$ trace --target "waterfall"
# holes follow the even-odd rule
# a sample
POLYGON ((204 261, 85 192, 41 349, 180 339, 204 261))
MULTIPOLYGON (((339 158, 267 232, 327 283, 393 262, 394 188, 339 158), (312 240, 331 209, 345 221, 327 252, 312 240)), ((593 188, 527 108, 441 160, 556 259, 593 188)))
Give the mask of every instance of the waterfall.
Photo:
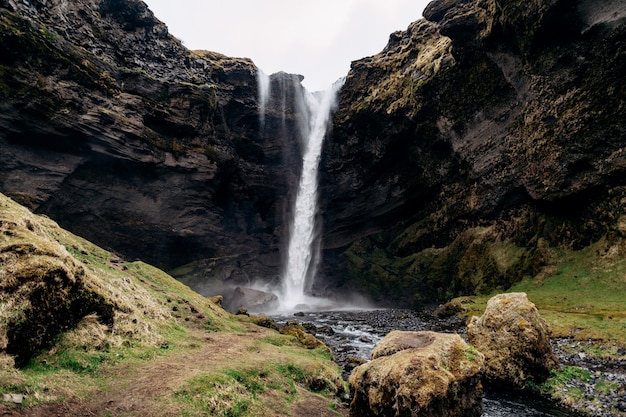
POLYGON ((337 93, 343 84, 342 80, 335 83, 330 89, 320 94, 306 93, 305 98, 305 104, 308 126, 303 126, 303 137, 305 141, 302 170, 293 212, 293 219, 291 224, 286 266, 283 273, 282 280, 283 284, 281 302, 282 308, 291 309, 298 305, 307 303, 306 293, 308 280, 314 278, 316 273, 316 255, 319 250, 319 241, 316 237, 316 231, 318 169, 322 147, 329 123, 330 117, 335 105, 337 93))
POLYGON ((257 74, 258 99, 258 103, 259 121, 262 131, 265 124, 265 118, 266 110, 269 99, 271 93, 270 88, 270 77, 263 72, 260 68, 257 68, 257 74))

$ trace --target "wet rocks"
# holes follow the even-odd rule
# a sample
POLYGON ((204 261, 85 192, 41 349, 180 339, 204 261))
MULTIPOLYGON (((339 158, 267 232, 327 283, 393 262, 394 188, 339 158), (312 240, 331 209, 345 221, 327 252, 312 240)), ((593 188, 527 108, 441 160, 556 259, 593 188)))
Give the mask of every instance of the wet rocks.
POLYGON ((478 350, 484 354, 486 359, 485 368, 485 377, 488 382, 495 383, 502 383, 520 389, 526 388, 529 383, 539 384, 549 376, 550 371, 559 367, 558 360, 551 347, 547 325, 539 314, 534 304, 529 301, 525 293, 511 293, 498 295, 489 300, 486 310, 480 318, 472 317, 467 326, 467 334, 469 342, 478 350))
POLYGON ((236 287, 234 290, 223 303, 224 308, 228 311, 236 311, 241 308, 258 311, 265 310, 270 310, 276 308, 279 302, 278 298, 275 294, 250 288, 240 287, 236 287))
POLYGON ((285 323, 280 330, 280 333, 293 336, 303 345, 308 349, 312 349, 321 348, 330 352, 330 350, 322 341, 318 339, 313 335, 307 332, 307 330, 299 323, 291 321, 285 323))
POLYGON ((428 332, 407 332, 393 331, 376 348, 372 354, 372 361, 355 368, 348 380, 354 395, 350 408, 350 415, 355 417, 382 416, 407 416, 411 415, 430 416, 480 416, 482 412, 480 373, 483 365, 484 357, 461 339, 459 335, 428 332))

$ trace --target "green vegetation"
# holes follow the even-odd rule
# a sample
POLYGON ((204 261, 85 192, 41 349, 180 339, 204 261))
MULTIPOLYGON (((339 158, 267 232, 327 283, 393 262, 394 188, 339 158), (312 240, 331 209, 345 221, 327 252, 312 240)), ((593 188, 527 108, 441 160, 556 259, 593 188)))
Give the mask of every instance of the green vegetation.
MULTIPOLYGON (((187 383, 173 395, 177 398, 190 406, 195 410, 201 410, 215 416, 233 417, 247 415, 252 411, 259 414, 270 404, 262 404, 258 402, 259 395, 270 389, 277 389, 281 388, 268 378, 274 377, 262 371, 256 370, 234 370, 228 369, 217 373, 210 373, 197 376, 187 383)), ((182 415, 193 415, 186 413, 182 415)))
POLYGON ((123 403, 122 397, 132 397, 136 407, 151 415, 203 415, 248 416, 266 415, 264 410, 275 410, 277 414, 290 414, 290 410, 314 392, 323 395, 329 407, 336 395, 345 391, 340 370, 324 348, 308 349, 295 337, 256 325, 253 317, 233 316, 160 270, 140 262, 127 262, 60 228, 51 220, 37 216, 0 194, 0 380, 0 394, 22 394, 25 398, 21 404, 2 405, 18 408, 61 403, 65 413, 73 407, 102 411, 102 400, 123 403), (12 326, 27 324, 44 316, 46 329, 56 331, 48 341, 37 337, 39 327, 22 327, 34 330, 22 336, 37 345, 31 357, 18 367, 12 349, 21 353, 11 332, 12 326), (87 300, 102 311, 73 309, 71 304, 83 305, 87 300), (68 312, 67 321, 55 327, 51 325, 59 312, 68 312))
MULTIPOLYGON (((558 250, 553 256, 557 260, 532 277, 528 276, 510 288, 506 292, 526 292, 529 298, 537 307, 550 326, 553 337, 570 337, 580 341, 592 341, 590 345, 585 347, 586 353, 595 356, 614 356, 619 346, 626 346, 626 311, 624 301, 626 297, 626 259, 620 256, 600 255, 606 253, 607 243, 604 239, 579 251, 558 250)), ((465 305, 466 310, 464 315, 481 315, 487 301, 493 294, 472 297, 474 303, 465 305)))
POLYGON ((431 247, 419 250, 413 248, 425 233, 425 226, 418 223, 406 229, 394 239, 392 230, 389 236, 382 234, 366 238, 353 244, 344 254, 345 260, 344 276, 356 282, 355 286, 361 288, 375 300, 396 300, 403 304, 413 304, 417 306, 437 300, 444 301, 460 295, 491 294, 494 290, 501 292, 520 280, 531 270, 529 258, 530 251, 517 245, 511 239, 501 240, 495 227, 475 228, 466 230, 447 246, 442 248, 431 247))
POLYGON ((478 352, 474 346, 471 345, 470 344, 465 352, 465 354, 466 360, 471 361, 472 361, 475 359, 478 352))
MULTIPOLYGON (((174 399, 190 407, 183 415, 196 415, 195 412, 202 411, 214 416, 230 417, 252 415, 269 415, 287 413, 298 397, 298 387, 305 386, 309 380, 309 376, 306 370, 295 364, 282 362, 278 363, 267 362, 263 368, 235 369, 225 369, 215 372, 207 372, 196 376, 175 392, 174 399)), ((319 386, 314 385, 307 388, 315 391, 319 386)))
POLYGON ((473 296, 454 300, 446 305, 451 314, 482 315, 488 300, 495 294, 505 292, 525 292, 549 324, 553 337, 570 337, 578 341, 592 342, 584 347, 588 354, 595 356, 615 356, 619 347, 626 347, 626 257, 626 241, 613 231, 578 250, 570 248, 549 246, 548 240, 533 234, 540 233, 529 228, 534 224, 541 231, 543 222, 525 219, 513 220, 506 227, 513 231, 511 238, 501 238, 502 229, 494 226, 469 229, 458 235, 447 247, 419 249, 418 243, 427 232, 427 225, 416 223, 399 233, 392 230, 357 241, 344 253, 345 265, 343 272, 347 282, 379 300, 395 299, 402 303, 419 305, 437 300, 442 301, 465 295, 473 296))
POLYGON ((552 370, 548 379, 539 387, 544 393, 553 394, 558 390, 562 390, 566 384, 574 380, 578 380, 584 382, 590 381, 591 375, 588 370, 574 366, 564 366, 559 370, 552 370))
POLYGON ((591 400, 590 398, 585 399, 585 392, 573 383, 579 382, 583 383, 587 382, 591 379, 591 375, 589 371, 585 369, 573 366, 563 366, 560 371, 552 370, 550 376, 543 384, 538 387, 540 392, 549 396, 566 404, 573 404, 591 400))

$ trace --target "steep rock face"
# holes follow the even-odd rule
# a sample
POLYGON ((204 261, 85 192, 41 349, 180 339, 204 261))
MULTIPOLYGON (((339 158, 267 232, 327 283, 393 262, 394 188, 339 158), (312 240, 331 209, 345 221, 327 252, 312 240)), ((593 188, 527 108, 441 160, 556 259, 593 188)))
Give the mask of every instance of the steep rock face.
POLYGON ((326 142, 322 170, 322 200, 325 230, 326 280, 350 288, 359 288, 380 300, 412 304, 509 286, 525 274, 533 274, 545 264, 549 246, 580 248, 604 236, 615 236, 617 220, 623 212, 626 129, 626 87, 622 77, 626 70, 626 7, 619 1, 606 2, 550 0, 479 0, 458 2, 438 0, 428 5, 424 18, 410 25, 407 31, 392 34, 386 48, 380 54, 354 62, 341 94, 332 137, 326 142))
MULTIPOLYGON (((279 247, 284 231, 281 227, 290 200, 291 184, 298 175, 300 149, 294 126, 299 123, 297 114, 268 106, 263 130, 259 129, 257 71, 252 62, 205 51, 188 51, 152 14, 144 3, 136 0, 22 1, 2 0, 0 10, 0 190, 38 212, 45 213, 70 230, 129 257, 137 257, 167 269, 204 259, 202 277, 211 276, 245 282, 257 275, 275 277, 280 262, 279 247)), ((271 83, 284 86, 285 98, 302 92, 299 76, 276 74, 271 83)))

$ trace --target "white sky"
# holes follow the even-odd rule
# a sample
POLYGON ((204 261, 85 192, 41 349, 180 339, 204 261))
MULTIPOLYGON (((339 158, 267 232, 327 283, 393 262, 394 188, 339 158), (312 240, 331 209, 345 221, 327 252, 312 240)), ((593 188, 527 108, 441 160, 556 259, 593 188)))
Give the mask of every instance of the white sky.
POLYGON ((217 52, 234 57, 249 57, 267 74, 283 71, 305 75, 304 85, 311 91, 324 90, 340 77, 347 74, 351 61, 378 53, 384 48, 391 33, 398 30, 405 30, 411 22, 419 19, 429 0, 193 0, 144 0, 159 19, 168 25, 170 33, 182 40, 188 49, 203 49, 217 52))

